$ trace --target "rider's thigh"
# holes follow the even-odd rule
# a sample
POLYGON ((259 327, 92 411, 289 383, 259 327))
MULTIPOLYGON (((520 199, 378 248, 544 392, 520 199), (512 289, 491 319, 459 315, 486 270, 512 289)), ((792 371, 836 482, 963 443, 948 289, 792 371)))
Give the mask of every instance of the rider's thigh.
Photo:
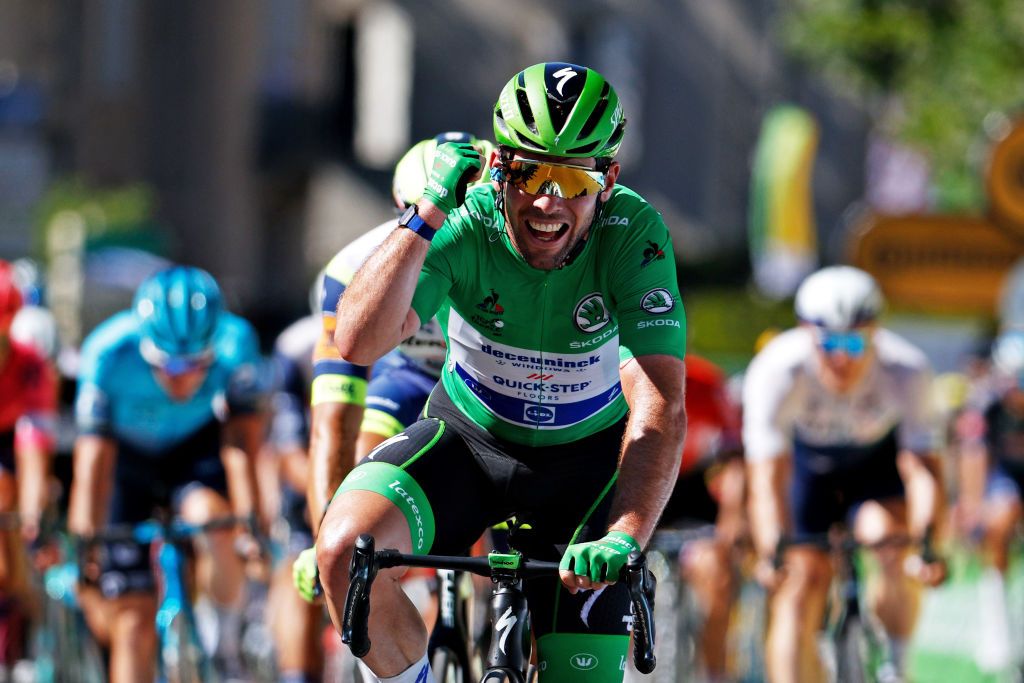
POLYGON ((17 487, 16 478, 13 472, 5 469, 0 469, 0 513, 12 512, 16 509, 17 503, 17 487))
POLYGON ((1015 497, 999 497, 985 502, 984 522, 987 534, 995 537, 1009 539, 1014 532, 1024 510, 1020 499, 1015 497))

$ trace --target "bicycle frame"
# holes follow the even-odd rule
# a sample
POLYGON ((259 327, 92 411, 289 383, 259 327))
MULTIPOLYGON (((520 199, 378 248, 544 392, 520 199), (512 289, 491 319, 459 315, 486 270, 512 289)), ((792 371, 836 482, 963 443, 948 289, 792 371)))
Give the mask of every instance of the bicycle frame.
MULTIPOLYGON (((350 572, 351 579, 342 617, 342 642, 348 644, 354 655, 361 658, 368 653, 371 645, 368 633, 369 601, 372 584, 379 569, 401 566, 414 566, 465 571, 490 578, 494 584, 490 607, 493 633, 485 671, 481 680, 506 680, 515 683, 525 683, 527 667, 531 653, 528 604, 523 589, 523 581, 531 578, 558 575, 558 563, 526 560, 518 553, 492 553, 486 557, 458 557, 402 554, 394 550, 375 551, 373 537, 365 533, 358 538, 354 549, 350 572)), ((655 668, 653 607, 655 582, 641 553, 633 553, 623 575, 629 590, 634 616, 634 662, 640 673, 650 673, 655 668)))

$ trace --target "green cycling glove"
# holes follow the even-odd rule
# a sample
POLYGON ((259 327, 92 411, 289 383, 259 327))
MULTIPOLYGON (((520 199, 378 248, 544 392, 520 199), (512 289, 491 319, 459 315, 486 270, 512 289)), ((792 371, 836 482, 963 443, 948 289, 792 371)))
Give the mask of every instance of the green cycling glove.
POLYGON ((592 582, 613 582, 618 581, 621 569, 627 562, 630 553, 640 550, 638 542, 626 533, 611 530, 607 535, 599 540, 569 545, 560 563, 560 570, 572 570, 575 574, 589 577, 592 582))
POLYGON ((310 603, 315 603, 322 592, 316 558, 316 548, 312 547, 302 551, 293 563, 292 572, 294 585, 303 599, 310 603))
POLYGON ((423 194, 428 199, 439 209, 447 214, 462 204, 465 199, 468 183, 481 171, 482 161, 479 152, 472 144, 448 142, 437 146, 433 158, 433 162, 423 194))

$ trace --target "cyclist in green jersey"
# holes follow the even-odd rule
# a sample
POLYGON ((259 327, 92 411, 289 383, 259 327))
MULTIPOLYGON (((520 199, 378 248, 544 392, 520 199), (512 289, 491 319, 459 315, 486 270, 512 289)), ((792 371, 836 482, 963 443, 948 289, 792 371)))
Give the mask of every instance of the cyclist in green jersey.
MULTIPOLYGON (((541 681, 565 681, 578 674, 572 662, 588 661, 587 681, 622 681, 631 619, 625 587, 616 581, 629 553, 646 545, 672 488, 685 433, 685 324, 669 233, 658 212, 634 192, 616 183, 621 167, 615 159, 626 123, 614 89, 597 71, 566 63, 545 63, 526 68, 506 83, 493 112, 497 151, 490 156, 492 183, 465 190, 481 169, 482 158, 470 144, 439 145, 422 200, 403 215, 398 227, 357 273, 339 305, 335 341, 343 358, 367 366, 436 314, 447 342, 447 360, 421 420, 374 449, 343 481, 320 527, 317 561, 332 617, 338 626, 347 591, 350 551, 359 533, 372 532, 380 546, 418 553, 463 552, 486 528, 515 514, 531 522, 529 537, 513 539, 513 545, 537 559, 562 559, 561 580, 527 582, 541 681)), ((375 583, 369 626, 373 646, 364 660, 380 679, 401 683, 432 680, 426 658, 426 630, 392 573, 375 583)))

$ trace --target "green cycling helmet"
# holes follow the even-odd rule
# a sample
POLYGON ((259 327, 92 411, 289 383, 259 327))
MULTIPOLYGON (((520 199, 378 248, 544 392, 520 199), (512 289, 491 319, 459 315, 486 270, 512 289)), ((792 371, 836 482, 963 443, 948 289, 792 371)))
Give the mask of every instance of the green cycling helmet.
POLYGON ((472 144, 480 153, 483 159, 482 171, 479 180, 469 185, 470 187, 483 182, 489 182, 489 161, 494 145, 490 141, 477 138, 470 133, 454 131, 439 134, 435 137, 420 141, 407 151, 396 165, 393 177, 392 191, 395 204, 399 210, 403 210, 421 199, 433 162, 434 153, 438 144, 449 142, 464 142, 472 144))
POLYGON ((150 362, 164 366, 169 359, 193 357, 209 353, 223 309, 220 289, 212 276, 204 270, 195 267, 177 266, 162 271, 145 280, 139 287, 134 298, 133 311, 138 321, 143 355, 150 362))
POLYGON ((494 109, 493 122, 496 143, 501 146, 554 156, 612 158, 617 152, 624 134, 625 120, 619 100, 614 90, 601 74, 589 68, 561 62, 550 62, 531 66, 515 75, 503 88, 494 109))

